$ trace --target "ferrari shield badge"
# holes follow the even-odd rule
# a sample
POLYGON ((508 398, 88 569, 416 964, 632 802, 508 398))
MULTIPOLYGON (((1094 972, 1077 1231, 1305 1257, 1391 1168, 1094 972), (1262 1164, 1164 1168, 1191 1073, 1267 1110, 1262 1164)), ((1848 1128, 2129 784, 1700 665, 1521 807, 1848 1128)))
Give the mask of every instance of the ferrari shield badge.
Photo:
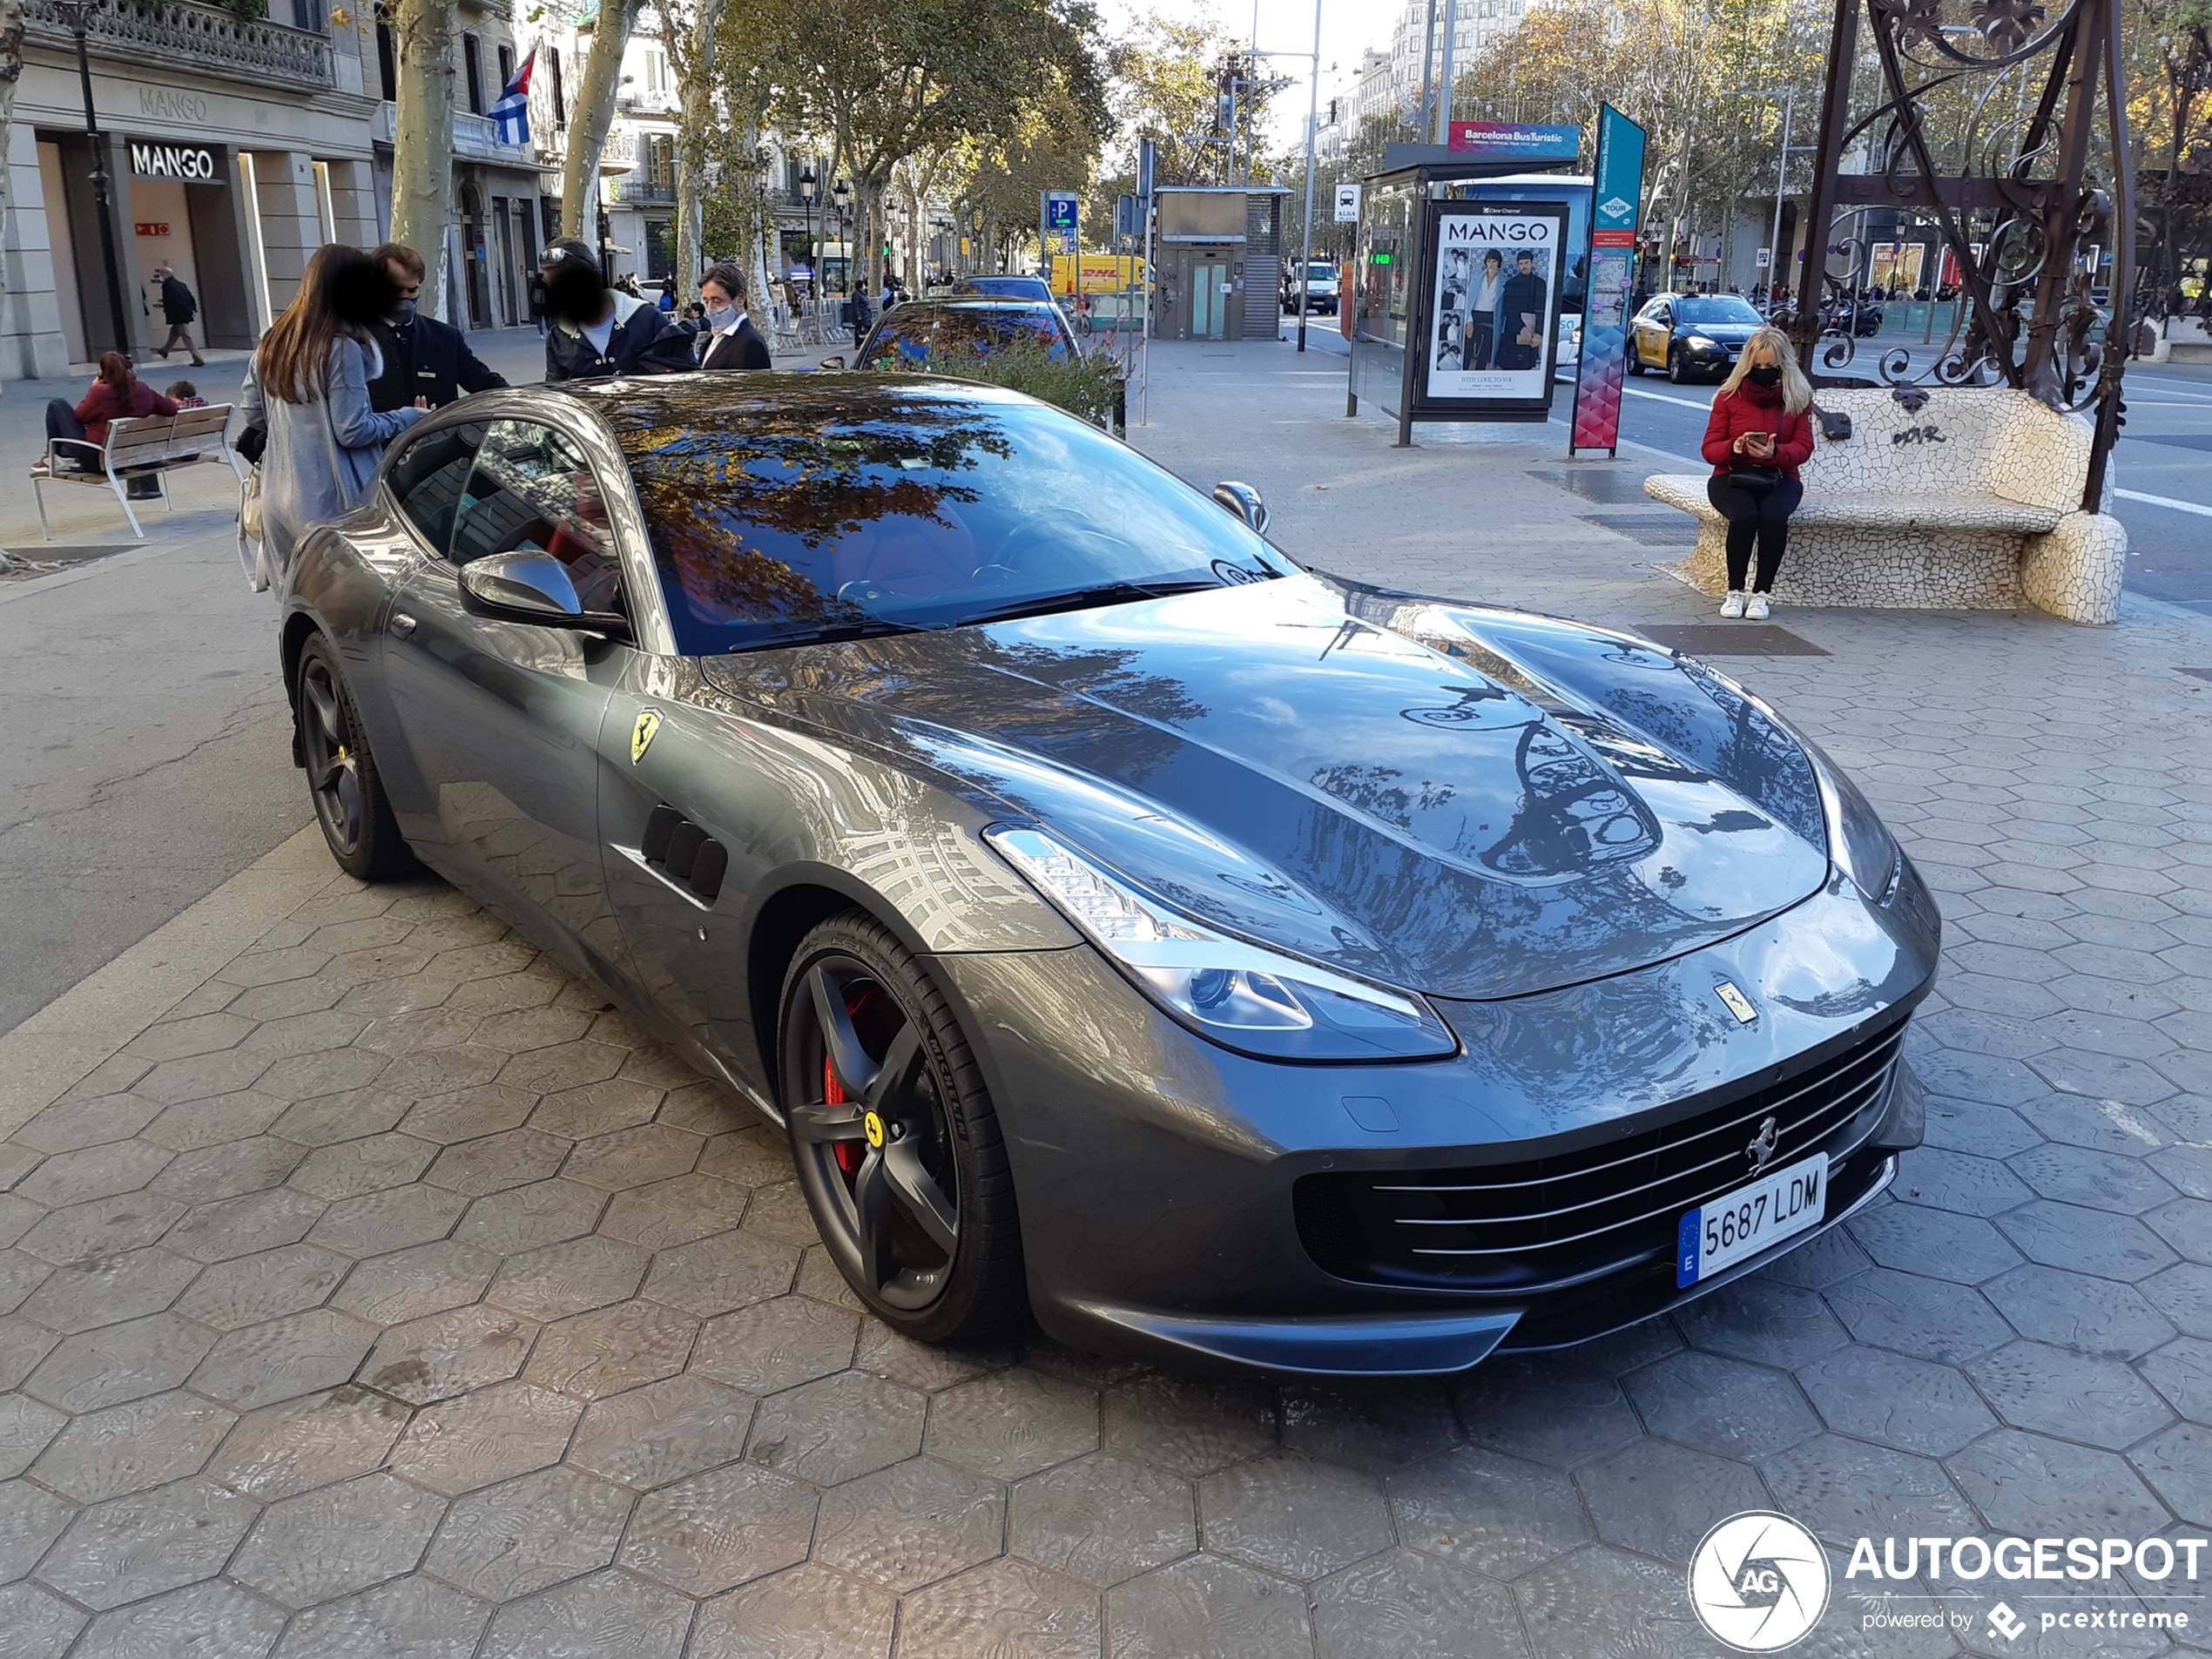
POLYGON ((1757 1009, 1745 995, 1732 982, 1722 980, 1715 987, 1715 994, 1738 1022, 1749 1025, 1758 1018, 1757 1009))
POLYGON ((631 740, 631 753, 633 765, 640 763, 651 745, 663 721, 663 717, 658 710, 648 708, 639 713, 635 723, 631 740))

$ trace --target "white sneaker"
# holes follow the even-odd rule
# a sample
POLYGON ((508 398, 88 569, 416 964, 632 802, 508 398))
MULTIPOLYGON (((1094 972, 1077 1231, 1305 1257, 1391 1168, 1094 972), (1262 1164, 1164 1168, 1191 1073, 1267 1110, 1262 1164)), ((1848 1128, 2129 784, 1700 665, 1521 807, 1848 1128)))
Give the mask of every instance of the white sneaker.
POLYGON ((1720 614, 1724 618, 1741 618, 1745 615, 1746 597, 1741 590, 1730 590, 1727 595, 1721 608, 1720 614))
POLYGON ((1750 595, 1742 614, 1750 620, 1758 621, 1767 620, 1771 616, 1769 595, 1756 592, 1750 595))

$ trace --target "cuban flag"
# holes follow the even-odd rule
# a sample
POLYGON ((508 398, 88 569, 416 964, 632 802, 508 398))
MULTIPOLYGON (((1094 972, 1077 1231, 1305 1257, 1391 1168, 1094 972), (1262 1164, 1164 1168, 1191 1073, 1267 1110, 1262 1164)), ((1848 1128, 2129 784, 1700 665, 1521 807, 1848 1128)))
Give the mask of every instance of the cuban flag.
POLYGON ((497 125, 499 140, 509 145, 528 145, 530 140, 528 111, 529 84, 536 55, 535 49, 526 57, 496 101, 492 104, 488 113, 497 125))

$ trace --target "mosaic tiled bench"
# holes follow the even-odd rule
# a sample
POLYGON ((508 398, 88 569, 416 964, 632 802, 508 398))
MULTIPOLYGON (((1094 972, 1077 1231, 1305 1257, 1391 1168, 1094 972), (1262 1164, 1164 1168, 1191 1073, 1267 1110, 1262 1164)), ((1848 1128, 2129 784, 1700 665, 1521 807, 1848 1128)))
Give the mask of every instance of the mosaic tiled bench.
MULTIPOLYGON (((2027 394, 2005 388, 1933 388, 1915 412, 1885 390, 1824 390, 1817 395, 1821 408, 1851 415, 1854 435, 1838 444, 1817 435, 1813 456, 1800 470, 1805 490, 1775 590, 1777 601, 1808 605, 1946 609, 2016 609, 2027 604, 2077 623, 2107 624, 2116 621, 2128 540, 2116 517, 2079 510, 2092 439, 2087 421, 2052 411, 2027 394)), ((1698 516, 1702 529, 1695 551, 1674 570, 1714 597, 1725 592, 1725 522, 1710 505, 1704 473, 1648 477, 1646 495, 1698 516)))

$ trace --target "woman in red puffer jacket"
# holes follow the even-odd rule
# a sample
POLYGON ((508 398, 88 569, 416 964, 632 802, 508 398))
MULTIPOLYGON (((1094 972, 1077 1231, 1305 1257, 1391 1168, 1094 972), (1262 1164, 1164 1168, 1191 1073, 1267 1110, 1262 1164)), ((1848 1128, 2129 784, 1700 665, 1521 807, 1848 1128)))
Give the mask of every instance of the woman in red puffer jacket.
MULTIPOLYGON (((94 452, 105 444, 111 421, 152 415, 174 415, 179 406, 137 378, 129 360, 118 352, 108 352, 100 358, 98 377, 83 401, 72 408, 64 398, 49 401, 45 424, 49 439, 71 439, 91 446, 90 449, 65 447, 57 453, 57 464, 68 470, 98 471, 100 458, 94 452)), ((137 473, 129 477, 127 493, 135 499, 158 496, 159 483, 151 473, 137 473)))
POLYGON ((1715 398, 1702 453, 1716 469, 1708 484, 1709 499, 1728 521, 1726 549, 1729 589, 1721 615, 1763 621, 1770 615, 1770 592, 1786 547, 1790 517, 1804 496, 1797 469, 1812 454, 1811 389, 1784 334, 1770 325, 1757 329, 1745 344, 1736 367, 1715 398), (1746 592, 1755 543, 1757 567, 1746 592))

